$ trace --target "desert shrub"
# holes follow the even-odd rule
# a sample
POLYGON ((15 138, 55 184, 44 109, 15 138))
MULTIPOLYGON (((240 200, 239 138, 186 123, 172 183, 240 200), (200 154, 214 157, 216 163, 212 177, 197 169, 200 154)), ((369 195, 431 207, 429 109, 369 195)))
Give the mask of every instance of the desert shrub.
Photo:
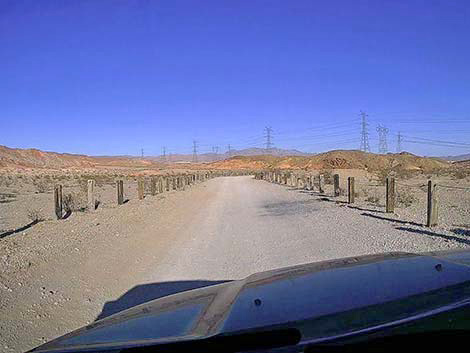
POLYGON ((416 200, 415 196, 410 192, 408 191, 402 190, 404 191, 398 191, 396 194, 396 200, 399 205, 403 205, 405 207, 410 207, 416 200))
POLYGON ((35 186, 37 194, 38 193, 44 193, 48 192, 50 188, 50 184, 48 184, 48 182, 42 179, 38 178, 38 179, 33 180, 33 185, 35 186))
POLYGON ((71 192, 69 192, 63 195, 63 204, 65 212, 67 212, 84 211, 86 208, 86 200, 83 194, 84 193, 71 192))
POLYGON ((386 179, 390 176, 391 170, 387 168, 385 169, 383 169, 377 172, 377 181, 379 185, 385 185, 386 181, 386 179))
POLYGON ((417 174, 419 173, 419 172, 415 170, 403 169, 398 169, 397 171, 396 169, 396 174, 395 176, 400 179, 407 179, 411 178, 417 174))
POLYGON ((43 217, 41 212, 37 209, 28 209, 27 212, 27 216, 30 221, 36 223, 41 221, 44 220, 44 217, 43 217))
POLYGON ((319 171, 319 174, 323 175, 324 179, 324 183, 327 184, 333 184, 333 175, 331 170, 329 170, 323 169, 319 171))
POLYGON ((457 169, 452 172, 451 175, 454 179, 464 179, 469 176, 470 176, 470 169, 464 168, 460 168, 462 169, 457 169))
POLYGON ((380 198, 375 195, 371 195, 366 198, 367 203, 368 202, 374 204, 379 204, 380 198))
POLYGON ((86 195, 88 191, 88 179, 82 178, 81 177, 78 181, 78 186, 81 194, 86 195))
POLYGON ((105 174, 107 175, 100 175, 94 178, 95 180, 96 186, 101 187, 105 186, 106 185, 110 185, 114 183, 114 176, 105 174))
POLYGON ((13 179, 9 176, 1 176, 0 179, 0 186, 10 187, 13 183, 13 179))

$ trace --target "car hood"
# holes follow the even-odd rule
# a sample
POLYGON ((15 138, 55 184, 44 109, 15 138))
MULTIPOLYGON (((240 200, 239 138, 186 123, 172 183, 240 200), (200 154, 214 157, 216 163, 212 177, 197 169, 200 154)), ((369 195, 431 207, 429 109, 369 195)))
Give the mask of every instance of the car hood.
POLYGON ((33 352, 74 351, 97 349, 115 349, 201 339, 223 335, 232 335, 242 332, 287 327, 293 327, 299 330, 303 341, 320 341, 395 324, 470 303, 470 250, 465 251, 437 252, 421 254, 403 253, 391 253, 353 257, 294 266, 255 274, 243 279, 179 293, 145 303, 98 321, 36 348, 33 352))

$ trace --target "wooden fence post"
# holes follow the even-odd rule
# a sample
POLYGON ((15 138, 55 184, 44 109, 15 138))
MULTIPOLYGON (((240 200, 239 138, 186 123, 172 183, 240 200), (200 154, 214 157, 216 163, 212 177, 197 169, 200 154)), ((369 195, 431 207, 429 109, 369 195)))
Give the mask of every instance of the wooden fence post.
POLYGON ((124 202, 124 195, 123 190, 124 192, 123 184, 123 180, 118 180, 116 181, 117 195, 117 201, 118 205, 122 205, 124 202))
POLYGON ((388 213, 392 213, 394 212, 395 200, 395 179, 390 177, 386 179, 386 212, 388 213))
POLYGON ((151 186, 151 195, 154 196, 157 194, 157 183, 155 177, 152 177, 150 181, 151 183, 150 188, 151 186))
POLYGON ((431 227, 437 225, 438 221, 438 212, 437 201, 436 184, 431 181, 433 180, 429 180, 428 183, 427 206, 427 221, 426 226, 431 227))
POLYGON ((355 200, 355 181, 354 177, 348 177, 348 202, 349 204, 353 204, 355 200))
POLYGON ((93 180, 88 180, 87 185, 87 207, 88 211, 92 212, 95 211, 96 204, 95 195, 94 188, 95 190, 95 181, 93 180))
POLYGON ((139 177, 138 180, 138 199, 140 200, 144 199, 144 188, 145 184, 144 183, 144 179, 141 177, 139 177))
POLYGON ((62 197, 62 185, 55 185, 54 188, 54 197, 55 213, 57 220, 62 219, 63 212, 62 197))
POLYGON ((170 179, 167 175, 165 178, 165 188, 168 193, 170 190, 170 179))
POLYGON ((324 191, 323 187, 324 183, 324 176, 321 174, 319 174, 318 177, 318 181, 319 193, 323 193, 324 191))
POLYGON ((340 195, 339 177, 339 174, 334 174, 334 196, 336 197, 340 195))

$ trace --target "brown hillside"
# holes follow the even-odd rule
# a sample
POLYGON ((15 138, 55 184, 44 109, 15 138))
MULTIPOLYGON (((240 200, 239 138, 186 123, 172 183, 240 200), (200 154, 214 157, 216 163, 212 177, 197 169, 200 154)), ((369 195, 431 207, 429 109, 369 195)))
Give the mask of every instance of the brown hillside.
POLYGON ((115 167, 113 166, 136 167, 145 167, 158 164, 152 161, 129 157, 92 157, 84 155, 71 154, 51 152, 46 152, 35 149, 17 149, 4 146, 0 146, 0 167, 39 168, 68 168, 72 167, 81 168, 104 166, 115 167))
MULTIPOLYGON (((421 157, 406 153, 381 155, 348 150, 336 150, 312 156, 294 156, 280 157, 269 155, 247 156, 238 156, 228 159, 207 164, 191 165, 184 164, 184 168, 227 169, 267 169, 265 168, 314 170, 323 169, 361 169, 371 171, 375 171, 393 167, 397 169, 427 171, 451 166, 451 163, 438 159, 421 157)), ((120 167, 150 168, 161 167, 159 163, 153 160, 119 156, 113 157, 94 157, 83 155, 46 152, 35 149, 17 149, 0 146, 0 167, 39 168, 50 168, 54 169, 65 168, 120 167)), ((178 165, 172 165, 172 169, 178 165)))
POLYGON ((211 167, 221 169, 261 169, 265 168, 282 169, 300 169, 307 170, 330 169, 361 169, 371 171, 376 171, 391 167, 406 170, 414 170, 427 171, 449 167, 451 164, 445 161, 433 158, 420 157, 409 153, 403 152, 399 154, 393 154, 381 155, 359 151, 336 150, 308 157, 298 156, 283 157, 263 156, 254 156, 250 157, 238 156, 227 160, 211 163, 211 167))

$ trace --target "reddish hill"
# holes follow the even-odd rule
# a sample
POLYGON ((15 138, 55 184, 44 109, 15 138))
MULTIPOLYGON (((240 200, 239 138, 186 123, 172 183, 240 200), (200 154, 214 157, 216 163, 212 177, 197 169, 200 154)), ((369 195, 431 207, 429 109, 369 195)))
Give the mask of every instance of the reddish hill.
MULTIPOLYGON (((381 155, 359 151, 343 150, 336 150, 312 156, 292 156, 282 157, 269 155, 249 156, 238 156, 228 159, 211 163, 197 164, 186 164, 182 165, 174 164, 165 166, 169 168, 204 169, 267 169, 265 168, 314 170, 323 169, 360 169, 374 171, 392 167, 407 170, 417 170, 426 171, 448 167, 452 164, 446 161, 433 158, 420 157, 407 153, 381 155)), ((135 168, 161 168, 161 164, 151 159, 143 159, 134 157, 118 156, 95 157, 82 155, 40 151, 36 149, 17 149, 0 146, 0 167, 37 168, 51 168, 55 169, 66 168, 120 167, 135 168)))
POLYGON ((0 167, 41 168, 67 168, 74 167, 81 168, 105 166, 113 167, 117 166, 126 167, 137 167, 158 166, 158 163, 152 161, 129 157, 92 157, 84 155, 62 153, 50 152, 46 152, 35 149, 17 149, 4 146, 0 146, 0 167))

